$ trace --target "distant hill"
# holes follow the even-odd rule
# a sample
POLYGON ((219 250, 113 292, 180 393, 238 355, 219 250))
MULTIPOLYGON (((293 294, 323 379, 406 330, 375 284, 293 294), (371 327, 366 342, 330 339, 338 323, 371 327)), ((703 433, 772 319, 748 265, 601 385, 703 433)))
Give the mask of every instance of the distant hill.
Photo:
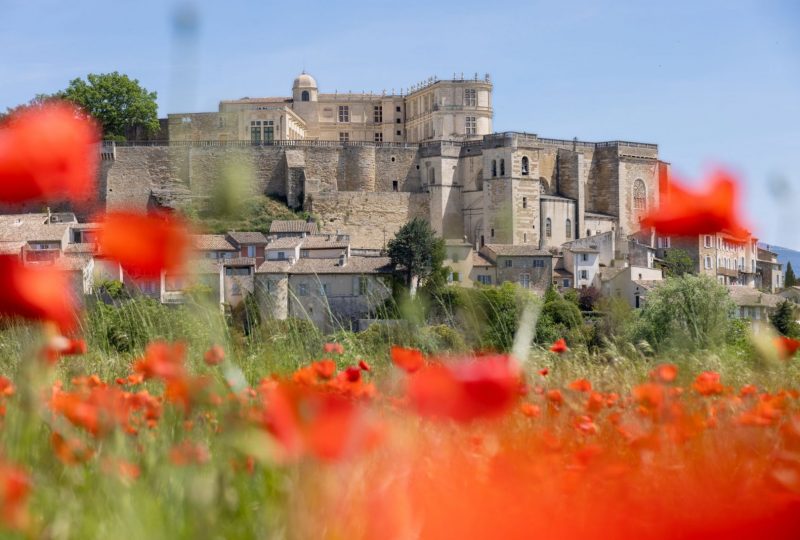
POLYGON ((783 269, 785 272, 787 262, 791 261, 794 270, 796 275, 800 269, 800 251, 793 250, 774 245, 760 244, 760 247, 768 249, 778 254, 778 261, 783 264, 783 269))

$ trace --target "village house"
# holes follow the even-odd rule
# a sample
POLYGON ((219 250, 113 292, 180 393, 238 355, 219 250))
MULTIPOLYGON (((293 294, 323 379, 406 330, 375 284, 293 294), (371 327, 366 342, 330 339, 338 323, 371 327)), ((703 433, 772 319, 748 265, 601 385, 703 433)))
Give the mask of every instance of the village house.
POLYGON ((532 245, 486 244, 480 250, 480 254, 493 264, 496 273, 495 284, 500 285, 506 282, 518 283, 522 288, 543 291, 547 289, 552 281, 553 269, 553 255, 548 251, 541 250, 532 245))
POLYGON ((312 221, 296 220, 273 220, 270 225, 269 236, 277 238, 292 237, 303 237, 318 234, 318 228, 316 222, 312 221))
POLYGON ((782 297, 774 294, 766 293, 752 287, 744 286, 728 286, 730 296, 736 306, 736 310, 734 316, 750 321, 752 323, 754 330, 758 331, 761 327, 769 324, 769 316, 772 315, 780 303, 784 301, 782 297))
POLYGON ((769 291, 771 293, 775 293, 782 289, 784 285, 784 276, 782 264, 778 260, 778 255, 768 249, 758 247, 758 257, 756 262, 757 282, 759 288, 769 291))

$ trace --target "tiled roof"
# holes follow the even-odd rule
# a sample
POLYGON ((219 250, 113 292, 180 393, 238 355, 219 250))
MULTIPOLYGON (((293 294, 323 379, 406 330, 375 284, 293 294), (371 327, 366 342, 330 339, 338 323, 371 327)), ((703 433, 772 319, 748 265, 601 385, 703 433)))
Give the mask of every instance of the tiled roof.
POLYGON ((254 244, 263 245, 269 243, 267 238, 262 232, 256 232, 232 231, 227 234, 232 240, 240 245, 249 244, 254 244))
POLYGON ((514 257, 515 256, 531 256, 552 257, 552 255, 549 251, 541 250, 532 245, 491 244, 487 244, 484 246, 498 256, 514 257))
POLYGON ((301 249, 346 249, 349 244, 347 241, 336 240, 332 235, 330 241, 326 235, 314 235, 304 238, 302 241, 301 249))
POLYGON ((0 215, 0 241, 60 241, 64 236, 65 232, 73 223, 46 223, 47 219, 47 214, 41 213, 36 214, 24 214, 0 215))
POLYGON ((663 283, 663 280, 632 280, 633 283, 642 288, 646 290, 650 290, 659 285, 663 283))
POLYGON ((774 308, 786 299, 778 295, 764 293, 754 288, 743 286, 728 286, 731 298, 737 306, 764 306, 774 308))
POLYGON ((54 263, 66 271, 81 271, 92 261, 91 257, 69 256, 60 256, 54 263))
POLYGON ((271 234, 282 233, 301 233, 316 234, 318 230, 316 222, 308 222, 304 220, 275 220, 271 222, 269 233, 271 234))
POLYGON ((285 237, 271 240, 267 245, 266 249, 270 250, 279 249, 293 249, 300 245, 303 241, 303 239, 298 237, 285 237))
POLYGON ((192 241, 195 249, 203 251, 237 251, 236 247, 231 244, 225 235, 215 234, 200 234, 196 235, 192 235, 192 241))
POLYGON ((393 272, 389 257, 370 257, 350 256, 344 266, 339 266, 339 258, 301 259, 291 266, 287 262, 275 261, 266 261, 258 268, 257 273, 317 274, 387 274, 393 272))
POLYGON ((492 262, 484 256, 476 252, 472 252, 472 265, 474 266, 487 267, 491 267, 495 265, 492 262))
POLYGON ((566 270, 567 269, 560 268, 556 268, 553 272, 553 276, 556 277, 567 278, 571 278, 573 277, 573 273, 566 270))

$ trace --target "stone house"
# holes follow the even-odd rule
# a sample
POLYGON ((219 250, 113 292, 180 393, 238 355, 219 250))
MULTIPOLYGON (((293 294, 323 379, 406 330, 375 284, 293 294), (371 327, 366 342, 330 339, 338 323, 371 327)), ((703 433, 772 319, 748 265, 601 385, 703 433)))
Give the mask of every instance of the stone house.
POLYGON ((657 238, 658 254, 663 259, 667 250, 676 248, 684 250, 693 261, 695 272, 701 275, 707 275, 716 278, 721 284, 746 286, 752 288, 756 286, 757 257, 758 243, 757 239, 748 233, 744 236, 735 234, 728 231, 724 231, 716 234, 705 234, 694 237, 661 237, 657 238))
POLYGON ((573 246, 564 250, 563 255, 563 266, 573 277, 573 287, 577 289, 582 289, 592 287, 599 288, 600 282, 600 257, 601 253, 597 248, 573 246))
POLYGON ((254 231, 249 232, 235 231, 227 232, 227 238, 231 244, 239 250, 238 257, 254 258, 257 266, 265 260, 265 247, 268 243, 268 239, 263 233, 254 231))
POLYGON ((222 234, 197 234, 191 236, 193 250, 197 253, 199 257, 215 260, 227 259, 237 257, 239 250, 232 242, 228 235, 222 234))
POLYGON ((778 305, 785 300, 780 296, 762 292, 755 288, 744 286, 728 286, 729 293, 736 307, 735 316, 750 321, 756 330, 763 326, 769 325, 769 316, 776 310, 778 305))
POLYGON ((540 250, 532 245, 490 244, 486 244, 480 250, 480 254, 494 265, 496 274, 495 284, 499 285, 506 282, 518 283, 522 288, 545 291, 552 281, 553 271, 553 255, 548 251, 540 250))
POLYGON ((661 269, 636 266, 628 266, 617 271, 612 275, 608 275, 602 280, 601 291, 604 296, 622 298, 626 300, 632 308, 642 308, 649 291, 663 281, 663 274, 661 269))
POLYGON ((767 249, 758 248, 758 258, 756 262, 757 282, 759 288, 769 291, 771 293, 775 293, 784 287, 784 279, 783 266, 778 260, 778 255, 767 249))
POLYGON ((388 257, 367 257, 342 255, 336 258, 302 258, 295 260, 267 260, 257 269, 255 281, 256 296, 263 313, 276 319, 301 318, 310 320, 325 332, 343 328, 357 328, 359 319, 368 318, 391 294, 391 288, 386 279, 391 276, 392 270, 388 257))

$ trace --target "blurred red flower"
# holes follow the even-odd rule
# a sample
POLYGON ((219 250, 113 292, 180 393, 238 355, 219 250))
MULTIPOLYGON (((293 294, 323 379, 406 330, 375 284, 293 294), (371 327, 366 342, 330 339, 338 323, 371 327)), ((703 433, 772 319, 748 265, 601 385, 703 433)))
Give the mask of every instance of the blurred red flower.
POLYGON ((99 218, 101 225, 97 234, 98 254, 118 262, 128 272, 137 277, 159 277, 162 271, 171 272, 181 272, 188 252, 189 236, 185 226, 181 220, 165 214, 148 216, 131 212, 120 211, 107 213, 103 218, 99 218))
POLYGON ((0 315, 23 317, 27 319, 52 321, 59 325, 62 331, 67 331, 73 328, 76 322, 76 310, 75 297, 70 293, 71 289, 69 279, 65 273, 53 266, 27 267, 15 256, 0 254, 0 275, 5 279, 0 291, 0 315))
POLYGON ((144 375, 144 380, 152 378, 159 378, 166 381, 174 379, 181 378, 185 375, 185 366, 184 366, 186 346, 182 343, 171 344, 161 341, 156 341, 149 344, 145 351, 145 355, 134 363, 133 368, 134 372, 144 375))
POLYGON ((488 356, 447 364, 432 365, 422 369, 410 377, 408 388, 409 401, 419 414, 428 416, 449 418, 459 421, 469 421, 482 417, 493 417, 501 415, 509 410, 519 397, 519 388, 521 383, 519 369, 516 363, 511 357, 503 355, 488 356))
POLYGON ((660 234, 679 236, 696 236, 702 234, 711 234, 726 230, 736 233, 745 232, 736 214, 738 194, 738 184, 734 177, 723 171, 715 171, 707 181, 705 187, 693 192, 679 183, 671 181, 668 196, 655 208, 641 220, 642 227, 654 227, 660 234))
POLYGON ((210 347, 204 354, 204 361, 207 365, 212 366, 220 364, 224 359, 225 355, 224 350, 221 346, 215 344, 210 347))
POLYGON ((83 202, 95 194, 95 183, 99 154, 97 144, 100 138, 96 125, 69 104, 60 102, 25 110, 11 116, 0 128, 0 201, 14 203, 35 200, 43 201, 64 200, 83 202))
POLYGON ((371 367, 367 362, 362 359, 358 361, 358 364, 359 368, 365 371, 371 371, 371 367))
POLYGON ((653 369, 650 373, 650 378, 656 381, 668 383, 675 381, 679 369, 673 364, 660 364, 653 369))
POLYGON ((569 350, 567 346, 566 342, 564 338, 560 338, 550 347, 550 351, 556 353, 560 354, 565 352, 569 350))
POLYGON ((334 343, 325 343, 323 347, 323 351, 327 354, 340 354, 340 355, 344 353, 344 348, 342 344, 338 343, 334 343))
POLYGON ((775 344, 782 358, 787 359, 792 358, 800 348, 800 340, 795 339, 784 336, 775 337, 775 344))
POLYGON ((12 529, 18 529, 24 527, 27 520, 26 507, 30 492, 30 481, 27 474, 19 468, 0 461, 0 526, 5 526, 12 529))
POLYGON ((592 388, 591 382, 586 379, 582 378, 581 379, 577 379, 569 383, 568 388, 580 392, 591 392, 592 388))
POLYGON ((405 348, 397 346, 391 346, 391 358, 394 364, 408 373, 413 373, 419 370, 424 364, 424 359, 421 351, 415 349, 405 348))
POLYGON ((700 394, 706 396, 721 394, 723 391, 723 387, 720 381, 720 373, 710 371, 706 371, 699 374, 692 385, 693 389, 700 394))

